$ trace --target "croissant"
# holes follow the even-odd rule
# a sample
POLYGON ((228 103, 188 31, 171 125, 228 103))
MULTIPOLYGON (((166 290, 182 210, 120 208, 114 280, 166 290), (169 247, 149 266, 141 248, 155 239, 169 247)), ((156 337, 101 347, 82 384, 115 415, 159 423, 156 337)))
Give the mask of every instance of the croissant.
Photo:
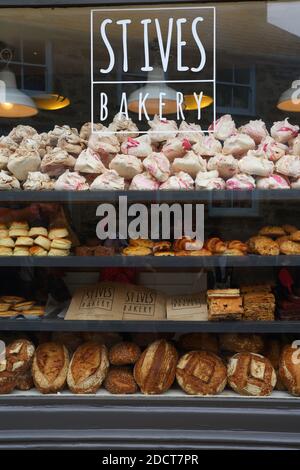
POLYGON ((205 243, 204 248, 208 249, 209 251, 213 252, 215 251, 215 247, 216 243, 217 243, 221 241, 221 239, 217 237, 215 237, 208 239, 205 243))
POLYGON ((173 246, 175 251, 187 250, 190 251, 200 250, 202 248, 203 244, 200 240, 193 239, 189 237, 185 236, 183 238, 175 240, 174 244, 173 246))
POLYGON ((231 250, 238 250, 246 254, 248 250, 247 244, 244 243, 238 240, 233 240, 228 243, 228 249, 231 250))
POLYGON ((224 242, 220 240, 220 241, 215 244, 214 249, 214 254, 222 254, 226 251, 227 247, 227 244, 224 242))

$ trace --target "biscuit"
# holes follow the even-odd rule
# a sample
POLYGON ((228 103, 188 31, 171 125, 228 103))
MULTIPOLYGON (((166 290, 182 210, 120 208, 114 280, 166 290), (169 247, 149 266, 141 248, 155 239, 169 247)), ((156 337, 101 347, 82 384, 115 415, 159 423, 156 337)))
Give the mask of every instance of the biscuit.
POLYGON ((29 248, 21 246, 19 247, 15 247, 13 253, 14 256, 30 256, 29 248))
POLYGON ((40 246, 34 245, 29 250, 30 255, 33 256, 47 256, 48 254, 48 252, 40 246))
POLYGON ((9 228, 12 229, 20 229, 29 230, 29 225, 27 221, 14 221, 10 224, 9 228))
POLYGON ((14 228, 16 229, 9 229, 8 235, 13 238, 22 237, 27 237, 29 232, 27 231, 29 230, 18 228, 14 228))
POLYGON ((51 248, 49 252, 48 251, 48 256, 68 256, 70 254, 69 251, 70 250, 66 250, 51 248))
POLYGON ((7 238, 0 238, 0 246, 11 248, 13 248, 15 245, 15 243, 13 239, 9 237, 5 237, 7 238))
POLYGON ((35 245, 37 245, 43 248, 48 251, 49 250, 51 245, 51 241, 47 238, 43 236, 38 236, 34 241, 35 245))
POLYGON ((24 237, 20 236, 21 237, 17 237, 15 244, 16 248, 18 246, 32 246, 34 243, 33 239, 29 237, 25 236, 24 237))
POLYGON ((72 244, 72 243, 69 239, 61 238, 56 238, 58 239, 53 239, 51 243, 51 249, 53 248, 57 249, 68 250, 71 248, 72 244))
POLYGON ((69 234, 68 230, 64 227, 60 227, 56 228, 53 228, 49 230, 48 236, 50 240, 52 240, 58 238, 64 238, 68 236, 69 234))
POLYGON ((9 234, 9 231, 6 229, 0 229, 0 239, 3 238, 7 238, 9 234))
POLYGON ((28 236, 33 237, 33 238, 38 236, 42 236, 47 237, 48 235, 48 230, 44 227, 40 226, 42 227, 31 227, 29 231, 28 236))
POLYGON ((11 256, 13 253, 12 249, 7 247, 0 246, 0 256, 11 256))

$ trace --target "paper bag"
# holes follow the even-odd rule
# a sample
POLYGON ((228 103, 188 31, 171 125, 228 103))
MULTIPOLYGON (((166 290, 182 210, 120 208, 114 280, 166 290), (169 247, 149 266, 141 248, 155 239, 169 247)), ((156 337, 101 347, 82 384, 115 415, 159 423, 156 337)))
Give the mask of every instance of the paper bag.
POLYGON ((202 292, 198 294, 186 295, 180 295, 172 296, 167 299, 167 320, 186 321, 208 321, 208 314, 206 298, 206 293, 202 292))
POLYGON ((122 298, 123 312, 123 320, 162 320, 166 319, 166 296, 163 294, 152 289, 149 289, 145 287, 127 284, 124 298, 122 298))

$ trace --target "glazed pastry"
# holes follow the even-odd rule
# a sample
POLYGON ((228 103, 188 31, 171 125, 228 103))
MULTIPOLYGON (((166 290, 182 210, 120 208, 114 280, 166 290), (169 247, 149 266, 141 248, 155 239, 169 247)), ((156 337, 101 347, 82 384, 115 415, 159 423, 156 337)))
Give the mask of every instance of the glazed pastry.
POLYGON ((75 158, 67 153, 66 151, 59 148, 55 148, 48 151, 42 160, 41 165, 41 171, 48 174, 50 176, 57 177, 64 173, 68 169, 72 170, 76 162, 75 158))
POLYGON ((159 182, 154 178, 147 172, 145 172, 135 176, 132 180, 129 189, 132 190, 158 190, 159 188, 159 182))
POLYGON ((256 185, 257 189, 289 189, 290 185, 287 177, 283 177, 283 176, 276 174, 274 174, 268 177, 261 177, 256 179, 256 185))
POLYGON ((206 171, 207 164, 205 159, 200 156, 195 154, 193 151, 188 151, 183 158, 175 158, 171 168, 173 173, 184 172, 189 174, 193 178, 195 178, 198 172, 201 171, 203 172, 206 171))
POLYGON ((224 155, 218 152, 218 154, 210 158, 207 165, 207 169, 210 171, 213 170, 217 170, 219 177, 226 180, 232 177, 238 173, 238 160, 231 155, 224 155))
POLYGON ((237 133, 237 130, 234 122, 229 114, 226 114, 221 117, 216 121, 209 127, 209 131, 213 132, 214 137, 217 139, 225 141, 228 138, 233 135, 237 133))
POLYGON ((170 174, 170 163, 167 157, 162 153, 157 153, 153 152, 147 157, 143 161, 143 165, 146 171, 156 180, 161 183, 165 182, 168 178, 170 174))
POLYGON ((139 137, 134 138, 130 135, 121 145, 121 152, 126 155, 132 155, 139 158, 145 158, 153 151, 151 143, 151 139, 148 134, 144 134, 139 137))
POLYGON ((299 178, 300 176, 300 156, 290 155, 286 155, 281 158, 281 159, 277 161, 275 166, 277 172, 286 176, 292 177, 295 178, 299 178))
POLYGON ((224 180, 217 175, 219 175, 218 171, 214 170, 206 172, 199 172, 196 177, 195 182, 195 189, 198 190, 223 190, 226 188, 226 184, 224 180))
POLYGON ((222 145, 220 141, 216 139, 213 135, 210 135, 203 137, 203 139, 198 141, 197 143, 193 145, 193 151, 197 154, 203 157, 212 157, 217 154, 222 152, 222 145))
POLYGON ((120 176, 127 180, 131 180, 135 176, 143 172, 143 166, 139 158, 132 155, 127 155, 117 154, 112 160, 109 165, 109 168, 116 171, 120 176))
POLYGON ((289 142, 292 139, 297 137, 299 132, 299 126, 290 124, 288 118, 287 118, 283 121, 278 121, 274 123, 271 129, 271 135, 276 141, 284 144, 289 142))
POLYGON ((80 153, 75 163, 74 169, 78 172, 96 174, 101 174, 107 170, 101 160, 100 156, 90 148, 87 148, 80 153))
POLYGON ((254 141, 256 145, 259 145, 263 139, 264 139, 269 135, 266 126, 264 122, 260 119, 261 120, 250 120, 247 124, 242 126, 239 128, 239 132, 249 135, 254 141))
POLYGON ((106 170, 106 171, 95 179, 90 186, 91 191, 92 190, 124 190, 125 186, 124 178, 120 176, 119 176, 117 172, 113 170, 106 170))
POLYGON ((172 139, 168 139, 166 143, 163 145, 162 149, 162 153, 167 157, 170 162, 173 162, 175 158, 179 158, 183 157, 186 153, 186 152, 191 150, 192 149, 192 145, 191 144, 187 138, 181 138, 179 134, 179 137, 172 139))
POLYGON ((274 170, 274 163, 266 158, 259 156, 256 151, 249 151, 247 155, 241 158, 238 164, 240 172, 242 173, 264 177, 268 177, 272 174, 274 170))
POLYGON ((85 178, 75 171, 73 172, 66 170, 63 174, 59 176, 59 178, 55 181, 54 185, 54 189, 57 190, 78 190, 78 191, 90 189, 87 183, 85 178))
POLYGON ((117 138, 120 143, 122 143, 126 141, 128 137, 132 137, 133 138, 138 137, 139 133, 139 131, 136 125, 130 118, 126 118, 125 114, 119 113, 114 116, 112 123, 109 125, 108 129, 114 131, 117 138))
POLYGON ((268 136, 261 142, 261 143, 257 149, 263 151, 268 159, 275 162, 285 155, 287 153, 288 147, 285 145, 281 143, 275 141, 272 137, 268 136))
POLYGON ((200 125, 193 123, 187 123, 186 121, 182 121, 179 127, 179 132, 178 137, 181 139, 187 139, 191 145, 195 144, 200 141, 201 141, 204 136, 204 134, 202 130, 200 125))
POLYGON ((226 189, 233 190, 253 190, 255 187, 255 181, 253 177, 249 175, 243 174, 238 174, 233 177, 227 180, 226 183, 226 189))
POLYGON ((232 155, 238 158, 239 157, 246 154, 250 150, 256 149, 255 143, 253 139, 249 135, 245 134, 235 134, 225 140, 223 147, 223 155, 232 155))
POLYGON ((26 190, 52 190, 53 188, 54 183, 51 179, 48 174, 42 173, 38 171, 39 172, 29 172, 26 180, 23 184, 23 189, 26 190))
POLYGON ((160 189, 163 190, 193 190, 194 188, 194 181, 190 175, 182 171, 170 177, 169 178, 165 183, 161 184, 160 189))
POLYGON ((0 190, 20 189, 20 184, 18 180, 13 176, 9 174, 5 171, 4 170, 0 170, 0 190))
POLYGON ((9 157, 7 166, 8 170, 20 181, 25 181, 30 171, 38 171, 40 167, 41 163, 41 159, 39 153, 35 150, 29 151, 20 147, 9 157))
POLYGON ((178 132, 177 125, 175 121, 170 121, 166 119, 160 119, 158 115, 155 115, 152 121, 148 121, 150 128, 148 132, 151 138, 151 143, 159 143, 169 140, 167 139, 175 138, 178 132))

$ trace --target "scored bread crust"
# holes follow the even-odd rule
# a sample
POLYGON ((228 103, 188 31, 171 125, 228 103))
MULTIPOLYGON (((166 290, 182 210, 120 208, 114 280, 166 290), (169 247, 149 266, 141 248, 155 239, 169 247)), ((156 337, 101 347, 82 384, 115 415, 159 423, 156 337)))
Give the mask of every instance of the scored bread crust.
POLYGON ((33 359, 32 370, 32 374, 35 386, 42 394, 55 393, 63 389, 66 383, 67 374, 69 365, 69 355, 66 347, 60 344, 52 342, 44 343, 38 346, 33 359))
POLYGON ((139 358, 141 354, 140 347, 136 344, 132 342, 126 342, 124 341, 113 345, 109 352, 109 361, 112 365, 119 366, 134 364, 139 358))
POLYGON ((106 346, 96 342, 91 341, 82 344, 78 347, 72 357, 68 371, 67 378, 68 387, 72 393, 83 394, 95 393, 100 387, 106 376, 109 366, 108 354, 106 346))
POLYGON ((290 393, 295 396, 300 396, 300 364, 298 363, 299 357, 299 350, 288 345, 283 348, 280 359, 279 364, 279 376, 284 385, 288 391, 290 393))

